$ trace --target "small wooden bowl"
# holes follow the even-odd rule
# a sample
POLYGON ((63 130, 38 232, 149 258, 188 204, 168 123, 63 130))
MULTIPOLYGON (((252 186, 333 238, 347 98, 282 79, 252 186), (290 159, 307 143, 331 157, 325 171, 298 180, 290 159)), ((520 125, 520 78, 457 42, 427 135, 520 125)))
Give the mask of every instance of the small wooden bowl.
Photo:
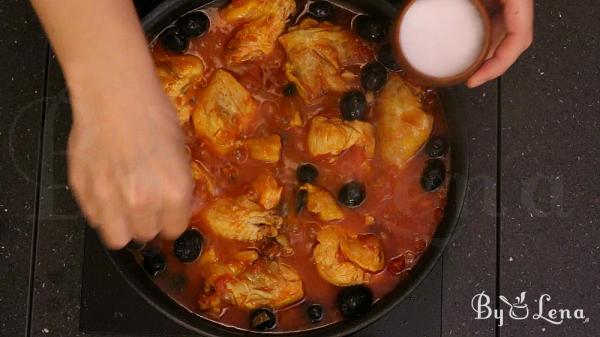
POLYGON ((414 82, 425 86, 436 87, 445 87, 463 83, 472 75, 476 72, 486 59, 491 46, 491 39, 492 31, 490 18, 485 5, 481 0, 471 0, 478 11, 481 17, 484 27, 484 40, 481 51, 471 66, 459 74, 448 77, 433 77, 425 74, 419 71, 412 66, 407 59, 404 54, 401 47, 401 26, 404 18, 409 9, 417 0, 408 0, 396 20, 393 27, 391 37, 391 42, 396 60, 400 66, 404 69, 408 78, 414 82))

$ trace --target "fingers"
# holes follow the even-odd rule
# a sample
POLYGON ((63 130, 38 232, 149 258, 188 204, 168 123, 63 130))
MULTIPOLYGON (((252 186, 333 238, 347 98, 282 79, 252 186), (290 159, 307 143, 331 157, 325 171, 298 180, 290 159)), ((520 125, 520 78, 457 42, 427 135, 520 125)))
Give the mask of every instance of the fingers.
POLYGON ((502 14, 504 19, 503 21, 506 31, 505 36, 493 53, 493 57, 486 61, 483 65, 467 82, 467 86, 472 88, 494 79, 505 73, 508 69, 531 44, 533 40, 533 0, 505 0, 502 14))
POLYGON ((175 239, 180 236, 183 231, 187 228, 192 212, 192 204, 193 206, 192 196, 193 182, 190 174, 181 176, 180 181, 172 182, 164 193, 164 208, 163 206, 161 221, 163 225, 161 236, 167 239, 175 239))

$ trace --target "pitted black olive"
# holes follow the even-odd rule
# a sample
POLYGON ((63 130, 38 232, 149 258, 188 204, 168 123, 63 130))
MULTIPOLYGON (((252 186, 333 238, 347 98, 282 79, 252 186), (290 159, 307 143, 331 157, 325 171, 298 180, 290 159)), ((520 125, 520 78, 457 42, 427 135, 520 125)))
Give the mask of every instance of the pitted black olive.
POLYGON ((442 157, 446 155, 449 147, 448 143, 445 139, 440 137, 437 137, 432 139, 427 143, 426 150, 429 157, 433 159, 442 157))
POLYGON ((343 288, 338 295, 336 301, 337 308, 345 318, 355 317, 359 316, 367 312, 373 301, 373 295, 370 289, 361 285, 354 286, 343 288))
POLYGON ((202 237, 198 230, 193 229, 185 231, 174 243, 174 253, 177 258, 182 262, 187 263, 192 262, 198 258, 201 252, 202 248, 202 237))
POLYGON ((142 251, 143 261, 143 266, 147 273, 152 276, 155 276, 166 269, 165 261, 161 253, 157 249, 149 248, 151 249, 146 249, 142 251))
POLYGON ((443 161, 439 159, 429 160, 422 174, 421 180, 421 184, 424 190, 430 192, 437 190, 443 183, 445 179, 446 173, 446 169, 443 161))
POLYGON ((160 42, 163 47, 168 50, 174 52, 182 52, 186 50, 189 46, 189 42, 187 38, 180 32, 178 28, 172 27, 166 30, 161 34, 160 38, 160 42))
POLYGON ((208 30, 210 26, 210 20, 206 14, 202 12, 193 12, 184 16, 177 21, 176 25, 184 37, 190 38, 194 37, 198 37, 204 35, 208 30))
POLYGON ((366 118, 367 106, 367 101, 365 96, 362 92, 358 91, 350 91, 343 96, 340 101, 340 108, 343 119, 350 121, 357 120, 363 120, 366 118))
POLYGON ((342 187, 338 195, 339 202, 351 208, 355 208, 360 206, 364 202, 366 195, 365 187, 362 183, 356 182, 350 182, 342 187))
POLYGON ((377 91, 383 87, 386 83, 388 78, 388 74, 387 70, 381 63, 377 62, 372 63, 368 64, 362 69, 361 77, 361 81, 363 86, 366 90, 377 91))
POLYGON ((387 35, 388 31, 388 24, 385 20, 371 16, 367 15, 361 15, 355 19, 354 25, 355 23, 356 30, 359 36, 364 39, 371 42, 379 42, 383 40, 387 35))
POLYGON ((334 6, 330 2, 326 1, 316 1, 309 6, 309 14, 314 18, 318 20, 326 20, 331 18, 334 12, 334 6))
POLYGON ((294 96, 297 92, 297 88, 295 84, 293 83, 289 83, 284 87, 283 92, 284 96, 291 97, 289 96, 294 96))
POLYGON ((296 194, 296 202, 295 206, 296 214, 300 214, 304 209, 306 205, 308 198, 308 194, 307 190, 299 190, 296 194))
POLYGON ((324 314, 323 308, 321 305, 317 304, 311 304, 307 309, 307 314, 309 319, 313 324, 322 321, 324 314))
POLYGON ((379 51, 377 56, 377 60, 388 69, 394 71, 399 69, 399 67, 397 63, 396 62, 395 58, 391 44, 387 43, 382 46, 379 51))
POLYGON ((317 178, 319 174, 318 170, 317 169, 314 165, 310 164, 303 164, 298 167, 298 168, 296 173, 297 179, 300 184, 313 183, 317 178))
POLYGON ((273 329, 276 325, 276 317, 272 310, 265 308, 260 308, 251 313, 251 325, 252 329, 259 331, 264 331, 273 329))

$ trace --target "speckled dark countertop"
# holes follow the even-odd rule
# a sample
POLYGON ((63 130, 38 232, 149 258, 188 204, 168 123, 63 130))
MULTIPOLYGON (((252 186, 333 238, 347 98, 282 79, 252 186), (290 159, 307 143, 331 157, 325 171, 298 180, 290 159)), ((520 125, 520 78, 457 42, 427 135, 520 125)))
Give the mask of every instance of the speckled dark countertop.
MULTIPOLYGON (((388 335, 391 327, 395 336, 549 336, 586 337, 600 335, 600 161, 600 5, 596 0, 567 1, 546 0, 536 4, 536 43, 501 80, 472 91, 456 88, 467 100, 471 179, 459 233, 438 265, 413 295, 387 318, 356 336, 369 337, 388 335), (470 299, 483 291, 491 295, 493 303, 498 292, 512 300, 525 290, 532 314, 538 312, 538 303, 533 301, 545 292, 553 297, 544 309, 583 309, 588 320, 567 320, 558 326, 541 319, 511 320, 506 312, 504 326, 498 328, 493 320, 476 320, 470 299)), ((84 299, 85 308, 81 308, 81 293, 85 220, 81 218, 65 184, 65 146, 70 122, 68 100, 60 71, 28 2, 23 0, 5 0, 0 3, 0 280, 0 337, 37 336, 138 336, 143 333, 164 334, 173 325, 163 324, 159 313, 138 309, 143 303, 122 282, 100 254, 93 255, 94 244, 88 246, 86 275, 113 280, 84 299), (156 320, 133 334, 131 323, 156 320)))

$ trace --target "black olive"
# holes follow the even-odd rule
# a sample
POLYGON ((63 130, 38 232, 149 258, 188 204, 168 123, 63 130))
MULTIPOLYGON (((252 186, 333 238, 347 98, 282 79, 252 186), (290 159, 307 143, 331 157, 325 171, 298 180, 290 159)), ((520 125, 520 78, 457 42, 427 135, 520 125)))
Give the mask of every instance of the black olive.
POLYGON ((310 164, 304 164, 300 166, 299 166, 296 173, 297 179, 299 183, 304 184, 308 183, 312 183, 316 180, 319 175, 319 173, 317 169, 314 165, 310 164))
POLYGON ((291 97, 289 96, 294 96, 297 92, 297 88, 295 84, 293 83, 289 83, 284 87, 283 92, 284 96, 291 97))
POLYGON ((385 20, 367 15, 362 15, 357 17, 354 24, 357 32, 360 37, 368 41, 375 42, 379 42, 383 40, 387 35, 388 31, 388 24, 385 20))
POLYGON ((323 308, 321 305, 317 304, 311 304, 307 309, 308 318, 310 319, 311 323, 317 323, 321 321, 322 321, 324 315, 323 308))
POLYGON ((340 101, 340 108, 343 119, 350 121, 355 120, 364 120, 366 117, 367 105, 367 101, 365 96, 362 92, 358 91, 350 91, 343 96, 340 101))
POLYGON ((276 325, 276 317, 274 313, 270 309, 266 308, 260 308, 251 313, 251 325, 252 329, 260 331, 264 331, 273 329, 276 325))
POLYGON ((338 195, 338 199, 340 202, 348 207, 353 208, 360 206, 364 202, 366 195, 365 187, 362 183, 356 182, 350 182, 342 187, 338 195))
POLYGON ((147 273, 151 275, 151 276, 155 276, 166 269, 165 261, 162 255, 158 250, 154 249, 147 249, 142 251, 143 261, 143 266, 147 273))
POLYGON ((145 243, 133 240, 129 242, 125 248, 129 250, 140 250, 144 248, 145 244, 145 243))
POLYGON ((437 137, 430 140, 426 147, 427 155, 428 153, 429 157, 433 159, 442 157, 447 154, 448 149, 449 147, 447 142, 444 138, 438 137, 437 137))
POLYGON ((183 36, 188 38, 197 37, 201 36, 207 32, 210 25, 210 20, 206 14, 202 12, 193 12, 188 14, 177 20, 176 25, 177 27, 183 35, 183 36))
POLYGON ((316 1, 309 6, 309 14, 314 18, 318 20, 325 20, 329 19, 333 15, 334 9, 333 5, 327 1, 316 1))
POLYGON ((177 258, 182 262, 187 263, 192 262, 198 258, 201 252, 202 246, 202 237, 198 230, 191 229, 185 231, 174 243, 174 253, 177 258))
POLYGON ((337 308, 342 314, 346 318, 359 316, 365 313, 370 307, 373 301, 373 295, 370 289, 361 285, 354 286, 343 288, 338 295, 336 301, 337 308))
POLYGON ((391 44, 387 43, 387 44, 383 45, 380 49, 377 56, 377 60, 388 69, 394 71, 399 69, 399 67, 397 63, 396 62, 395 58, 391 44))
POLYGON ((443 161, 439 159, 435 159, 428 162, 422 174, 421 180, 421 184, 424 190, 430 192, 434 191, 440 187, 445 180, 446 172, 445 166, 443 161))
POLYGON ((308 198, 308 192, 305 190, 299 190, 296 195, 296 206, 295 204, 296 213, 299 214, 302 212, 306 205, 308 198))
POLYGON ((161 34, 160 38, 160 42, 162 46, 166 49, 170 51, 177 52, 182 52, 186 50, 189 45, 189 41, 183 35, 176 27, 171 27, 166 30, 161 34))
POLYGON ((363 86, 366 90, 376 91, 382 88, 386 83, 388 78, 388 74, 386 69, 381 63, 377 62, 372 63, 368 64, 362 69, 361 77, 361 81, 363 86))

